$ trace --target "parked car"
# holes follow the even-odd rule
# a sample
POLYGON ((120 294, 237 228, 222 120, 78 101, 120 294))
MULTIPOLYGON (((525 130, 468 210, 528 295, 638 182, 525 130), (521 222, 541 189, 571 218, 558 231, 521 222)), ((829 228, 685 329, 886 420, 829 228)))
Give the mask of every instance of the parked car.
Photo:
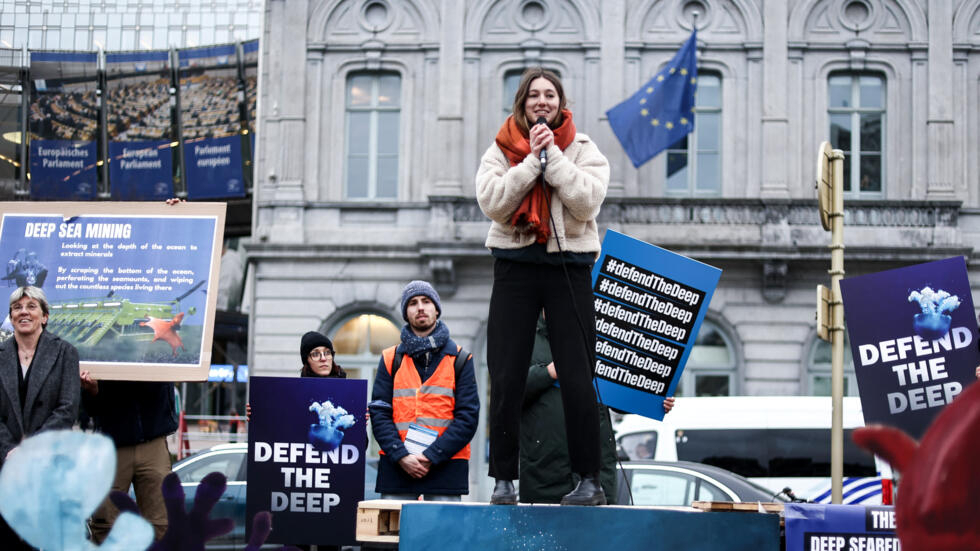
MULTIPOLYGON (((188 510, 192 507, 198 484, 210 472, 220 472, 227 477, 227 487, 224 494, 212 510, 211 518, 233 518, 234 526, 232 531, 209 542, 208 549, 239 550, 245 547, 246 492, 247 442, 217 445, 197 453, 174 464, 172 469, 179 477, 185 493, 185 498, 188 510)), ((374 491, 377 472, 377 458, 367 458, 365 465, 365 486, 364 499, 379 499, 379 494, 374 491)))
MULTIPOLYGON (((627 415, 615 426, 617 443, 631 460, 686 461, 713 465, 739 474, 775 493, 789 486, 798 497, 817 503, 831 503, 831 399, 821 396, 727 396, 723 397, 682 397, 662 422, 638 415, 627 415)), ((844 454, 843 473, 843 504, 877 505, 892 503, 893 478, 889 464, 857 446, 851 439, 853 429, 864 426, 863 411, 858 397, 845 397, 843 401, 844 454)))
POLYGON ((617 502, 624 505, 689 506, 695 501, 761 502, 787 501, 787 499, 739 475, 723 469, 704 464, 684 461, 670 462, 640 460, 623 462, 619 473, 617 502), (632 503, 629 497, 632 491, 632 503))

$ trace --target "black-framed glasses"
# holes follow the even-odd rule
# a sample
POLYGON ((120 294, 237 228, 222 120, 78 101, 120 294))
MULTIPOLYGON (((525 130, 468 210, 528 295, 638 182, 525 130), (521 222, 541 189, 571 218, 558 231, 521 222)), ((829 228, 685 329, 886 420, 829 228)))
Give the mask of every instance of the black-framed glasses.
POLYGON ((333 352, 328 349, 323 351, 319 350, 315 350, 310 352, 309 356, 311 359, 318 360, 334 356, 333 355, 333 352))

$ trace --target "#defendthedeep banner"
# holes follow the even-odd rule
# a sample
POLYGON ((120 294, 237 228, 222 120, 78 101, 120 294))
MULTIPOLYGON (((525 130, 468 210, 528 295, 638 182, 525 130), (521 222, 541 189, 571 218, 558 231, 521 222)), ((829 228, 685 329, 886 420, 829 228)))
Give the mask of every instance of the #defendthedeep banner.
POLYGON ((601 401, 608 406, 656 419, 664 419, 663 400, 673 394, 695 342, 713 293, 721 275, 721 270, 608 229, 605 236, 599 260, 594 266, 592 275, 594 298, 596 339, 594 371, 601 401))
MULTIPOLYGON (((209 367, 224 214, 224 204, 182 204, 168 207, 162 203, 4 203, 0 228, 0 258, 6 265, 0 281, 8 294, 17 286, 32 285, 43 289, 51 306, 47 329, 78 348, 82 368, 90 370, 97 378, 143 380, 206 380, 209 367)), ((13 329, 5 322, 3 333, 8 337, 13 329)))

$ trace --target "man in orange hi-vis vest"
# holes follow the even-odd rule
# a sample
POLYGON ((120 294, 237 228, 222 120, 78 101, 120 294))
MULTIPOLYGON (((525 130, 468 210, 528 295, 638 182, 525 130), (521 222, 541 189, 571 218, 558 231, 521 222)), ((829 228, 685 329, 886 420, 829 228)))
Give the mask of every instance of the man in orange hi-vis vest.
POLYGON ((480 406, 471 354, 454 343, 445 324, 440 320, 441 304, 438 293, 427 281, 412 281, 403 290, 400 309, 407 324, 402 328, 400 344, 383 351, 374 384, 369 409, 373 433, 381 449, 376 489, 383 499, 416 499, 420 496, 432 501, 459 501, 468 492, 470 441, 476 432, 480 406))

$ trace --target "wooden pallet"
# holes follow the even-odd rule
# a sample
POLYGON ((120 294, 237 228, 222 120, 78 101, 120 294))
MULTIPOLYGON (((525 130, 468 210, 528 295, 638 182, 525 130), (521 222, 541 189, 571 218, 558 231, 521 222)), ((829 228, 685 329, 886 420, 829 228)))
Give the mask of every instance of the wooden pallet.
POLYGON ((402 504, 411 502, 388 500, 368 500, 358 503, 356 530, 356 540, 363 542, 388 543, 397 543, 399 539, 400 518, 402 504))
POLYGON ((783 503, 775 502, 742 502, 738 503, 714 501, 694 501, 691 506, 704 511, 713 512, 731 511, 742 512, 748 512, 783 513, 783 503))

